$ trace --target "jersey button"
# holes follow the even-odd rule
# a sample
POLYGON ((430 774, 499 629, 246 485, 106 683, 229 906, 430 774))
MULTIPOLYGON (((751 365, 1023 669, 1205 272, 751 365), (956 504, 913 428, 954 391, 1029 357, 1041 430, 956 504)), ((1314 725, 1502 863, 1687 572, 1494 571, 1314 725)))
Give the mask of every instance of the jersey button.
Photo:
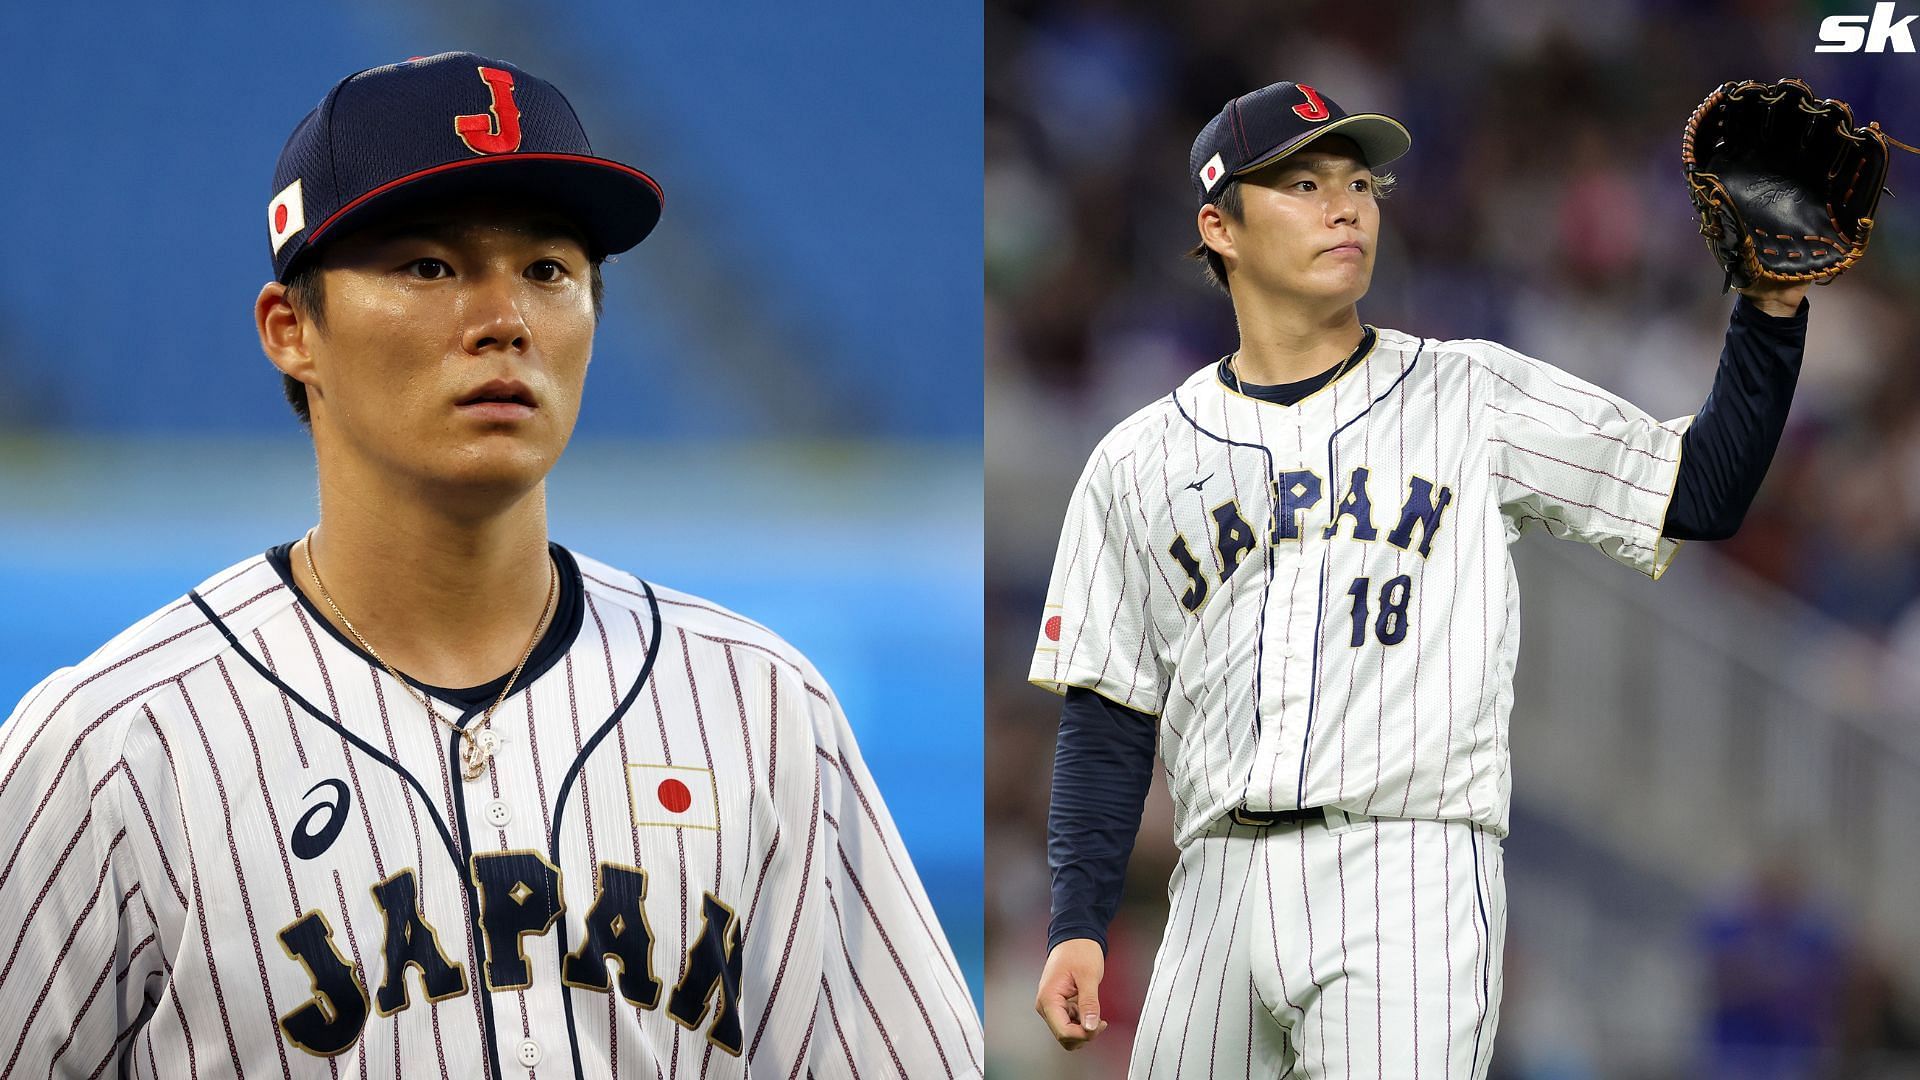
POLYGON ((530 1039, 521 1041, 517 1049, 517 1059, 520 1064, 526 1067, 531 1068, 537 1065, 541 1059, 541 1052, 538 1044, 530 1039))
MULTIPOLYGON (((496 827, 503 827, 511 821, 511 810, 503 800, 494 800, 487 805, 484 812, 487 822, 496 827)), ((535 1051, 537 1057, 537 1047, 535 1051)))

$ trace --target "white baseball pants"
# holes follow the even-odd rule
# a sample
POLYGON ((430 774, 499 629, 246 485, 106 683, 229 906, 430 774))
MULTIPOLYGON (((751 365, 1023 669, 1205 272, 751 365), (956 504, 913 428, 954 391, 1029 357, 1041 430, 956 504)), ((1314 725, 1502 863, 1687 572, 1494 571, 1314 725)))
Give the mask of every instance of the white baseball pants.
POLYGON ((1142 1011, 1129 1071, 1130 1078, 1285 1078, 1289 1080, 1479 1080, 1486 1075, 1497 1023, 1506 914, 1501 842, 1470 822, 1366 818, 1334 810, 1302 824, 1256 827, 1221 821, 1185 848, 1170 884, 1171 913, 1142 1011))

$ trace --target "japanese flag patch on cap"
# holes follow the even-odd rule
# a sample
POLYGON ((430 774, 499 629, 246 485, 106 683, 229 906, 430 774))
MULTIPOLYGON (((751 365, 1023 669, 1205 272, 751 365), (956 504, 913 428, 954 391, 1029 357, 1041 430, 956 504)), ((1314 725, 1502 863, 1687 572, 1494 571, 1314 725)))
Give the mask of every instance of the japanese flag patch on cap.
POLYGON ((286 242, 305 227, 304 208, 301 180, 296 178, 271 199, 268 210, 268 220, 272 250, 277 255, 286 242))
POLYGON ((719 826, 717 790, 711 769, 648 764, 628 764, 635 826, 653 825, 717 830, 719 826))
POLYGON ((1220 153, 1216 152, 1205 164, 1202 168, 1199 177, 1205 190, 1212 191, 1226 175, 1226 170, 1220 153))

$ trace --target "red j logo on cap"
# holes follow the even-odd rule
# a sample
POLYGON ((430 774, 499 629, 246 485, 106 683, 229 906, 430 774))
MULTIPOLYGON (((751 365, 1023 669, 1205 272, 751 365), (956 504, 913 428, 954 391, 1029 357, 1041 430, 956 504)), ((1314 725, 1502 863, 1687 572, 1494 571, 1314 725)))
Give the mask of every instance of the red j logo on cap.
POLYGON ((1296 87, 1306 99, 1304 104, 1294 106, 1293 111, 1303 119, 1312 122, 1324 120, 1330 116, 1330 111, 1315 89, 1302 83, 1296 87))
POLYGON ((514 82, 511 73, 500 69, 482 66, 476 69, 488 88, 491 99, 488 113, 455 116, 456 133, 469 148, 479 154, 500 154, 517 150, 521 142, 519 112, 513 97, 514 82))

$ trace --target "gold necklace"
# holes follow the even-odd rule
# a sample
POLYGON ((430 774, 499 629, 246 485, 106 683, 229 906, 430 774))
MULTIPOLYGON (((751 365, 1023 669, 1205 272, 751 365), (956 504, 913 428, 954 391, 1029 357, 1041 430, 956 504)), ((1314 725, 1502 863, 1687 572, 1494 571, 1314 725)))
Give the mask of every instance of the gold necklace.
POLYGON ((463 778, 470 782, 484 774, 499 743, 499 737, 490 728, 491 717, 511 691, 543 634, 553 613, 558 581, 557 570, 549 559, 549 588, 542 614, 527 647, 504 687, 483 715, 479 724, 464 729, 438 713, 425 693, 419 690, 376 650, 345 616, 326 588, 318 573, 311 553, 314 529, 310 529, 305 538, 304 557, 309 574, 334 615, 369 655, 373 656, 398 683, 421 704, 430 717, 459 732, 462 739, 461 757, 463 778))

